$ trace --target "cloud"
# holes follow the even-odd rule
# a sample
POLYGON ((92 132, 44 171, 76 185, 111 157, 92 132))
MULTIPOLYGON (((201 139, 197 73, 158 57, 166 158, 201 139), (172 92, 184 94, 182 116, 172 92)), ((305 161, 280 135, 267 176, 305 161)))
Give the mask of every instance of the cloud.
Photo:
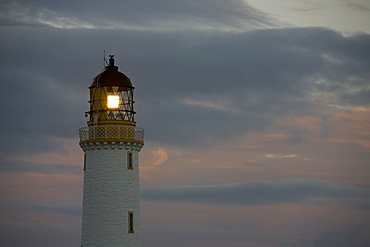
POLYGON ((164 148, 159 148, 161 147, 153 149, 152 153, 153 157, 152 164, 154 165, 158 165, 162 164, 168 160, 168 154, 164 148))
POLYGON ((316 247, 332 247, 349 246, 353 246, 351 243, 351 239, 353 238, 355 233, 350 232, 336 231, 329 231, 331 232, 326 232, 321 235, 315 242, 313 246, 316 247))
POLYGON ((1 164, 0 165, 0 172, 9 173, 7 172, 16 173, 30 173, 50 175, 58 175, 62 174, 71 175, 81 175, 82 171, 82 167, 74 165, 57 164, 39 163, 28 162, 24 161, 20 161, 9 159, 4 158, 0 160, 1 164))
POLYGON ((62 247, 79 245, 81 236, 80 235, 80 226, 77 224, 45 224, 39 223, 37 224, 32 224, 30 227, 30 224, 14 224, 0 225, 0 237, 2 240, 2 244, 6 246, 21 246, 25 245, 38 246, 48 246, 52 245, 56 247, 62 247))
POLYGON ((78 204, 74 205, 75 204, 56 204, 52 205, 48 204, 41 204, 25 203, 15 202, 3 200, 0 206, 0 211, 5 212, 17 212, 19 213, 24 211, 32 213, 36 212, 49 213, 68 216, 78 216, 78 217, 82 215, 82 205, 78 204))
POLYGON ((355 11, 363 11, 368 12, 370 11, 370 7, 369 7, 364 4, 359 3, 355 3, 352 1, 348 1, 349 0, 345 1, 341 1, 340 3, 338 3, 339 6, 345 8, 349 8, 355 11))
POLYGON ((57 28, 72 29, 78 28, 95 29, 100 28, 106 29, 143 30, 185 30, 190 29, 203 30, 244 30, 262 26, 275 26, 272 18, 250 6, 247 2, 240 0, 220 1, 222 0, 206 0, 202 1, 190 0, 180 0, 172 1, 168 0, 150 1, 146 0, 139 3, 133 0, 127 0, 123 5, 120 1, 114 0, 105 1, 97 0, 87 2, 65 1, 52 4, 44 1, 32 1, 16 0, 18 1, 4 2, 1 4, 0 21, 3 26, 15 25, 36 26, 48 26, 57 28))
POLYGON ((188 186, 169 188, 148 188, 142 189, 141 196, 143 200, 152 201, 167 201, 188 202, 206 204, 256 205, 270 205, 288 203, 300 203, 322 198, 341 199, 348 199, 353 198, 366 199, 370 194, 368 190, 350 186, 338 185, 316 180, 282 180, 278 182, 271 182, 255 181, 238 184, 215 185, 205 186, 188 186))
POLYGON ((56 138, 77 136, 77 129, 87 124, 83 114, 88 108, 88 88, 92 78, 102 70, 101 50, 107 49, 108 53, 115 53, 118 67, 131 78, 136 88, 135 95, 138 124, 145 128, 147 141, 184 147, 210 147, 220 142, 236 139, 246 134, 278 129, 288 135, 291 144, 305 143, 310 137, 328 138, 333 124, 331 117, 334 108, 370 108, 368 98, 370 90, 368 86, 370 58, 366 55, 370 42, 370 36, 365 34, 347 37, 326 29, 319 28, 262 30, 245 33, 235 33, 167 32, 163 33, 130 31, 92 30, 59 30, 47 28, 24 29, 20 27, 11 29, 4 28, 0 30, 4 38, 1 52, 7 59, 1 62, 1 78, 4 95, 0 100, 2 105, 7 105, 3 113, 9 120, 0 122, 3 133, 2 152, 18 153, 57 149, 61 145, 56 138), (284 120, 288 116, 316 118, 317 129, 293 122, 286 124, 284 120))
MULTIPOLYGON (((143 88, 142 95, 151 102, 144 102, 144 108, 153 108, 144 118, 144 122, 152 121, 148 130, 149 136, 176 145, 179 139, 184 143, 191 135, 197 140, 200 135, 209 143, 195 141, 195 144, 207 145, 217 142, 219 136, 224 140, 235 138, 239 134, 233 130, 245 133, 262 131, 274 127, 275 120, 292 113, 299 116, 316 116, 319 120, 319 130, 316 134, 300 125, 288 125, 284 126, 292 144, 305 142, 309 136, 329 137, 330 119, 324 110, 331 106, 370 107, 366 98, 369 91, 367 81, 370 76, 364 65, 369 63, 368 59, 357 53, 356 45, 368 49, 366 42, 370 38, 366 35, 346 38, 332 31, 321 29, 305 29, 304 33, 296 29, 273 31, 258 31, 245 34, 228 35, 228 37, 208 35, 198 37, 198 44, 193 46, 191 41, 179 46, 182 52, 175 49, 159 49, 162 54, 157 56, 167 69, 162 75, 154 66, 152 74, 158 76, 152 79, 153 83, 150 88, 143 88), (167 126, 161 125, 163 119, 167 119, 167 126), (160 88, 155 95, 151 94, 156 88, 160 88), (190 59, 198 56, 202 54, 200 59, 190 59)), ((182 40, 174 42, 181 45, 182 40)), ((152 65, 145 68, 151 69, 152 65)), ((155 55, 151 59, 156 60, 155 55)))
POLYGON ((281 155, 269 154, 265 154, 265 157, 268 158, 276 158, 280 159, 285 158, 293 158, 298 156, 294 154, 286 155, 281 155))

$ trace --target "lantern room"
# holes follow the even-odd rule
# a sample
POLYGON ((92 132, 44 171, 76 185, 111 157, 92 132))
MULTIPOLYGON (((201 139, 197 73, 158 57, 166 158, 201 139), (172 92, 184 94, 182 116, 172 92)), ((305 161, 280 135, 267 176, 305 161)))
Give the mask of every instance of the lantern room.
POLYGON ((118 67, 115 66, 114 55, 110 55, 109 64, 102 72, 94 78, 90 88, 90 98, 89 102, 90 106, 90 111, 86 113, 90 115, 88 126, 99 125, 129 125, 134 126, 137 124, 134 120, 135 111, 134 110, 134 98, 133 100, 134 88, 130 80, 126 75, 118 71, 118 67))

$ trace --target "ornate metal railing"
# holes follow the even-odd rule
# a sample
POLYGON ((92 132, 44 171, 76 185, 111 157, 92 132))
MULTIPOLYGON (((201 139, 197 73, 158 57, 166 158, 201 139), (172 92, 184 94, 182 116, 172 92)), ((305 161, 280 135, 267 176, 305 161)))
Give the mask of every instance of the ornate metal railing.
POLYGON ((138 142, 140 143, 144 141, 144 129, 139 127, 131 126, 127 126, 105 125, 100 126, 94 126, 84 127, 79 129, 80 142, 85 142, 103 140, 112 140, 123 141, 121 140, 128 141, 138 142))

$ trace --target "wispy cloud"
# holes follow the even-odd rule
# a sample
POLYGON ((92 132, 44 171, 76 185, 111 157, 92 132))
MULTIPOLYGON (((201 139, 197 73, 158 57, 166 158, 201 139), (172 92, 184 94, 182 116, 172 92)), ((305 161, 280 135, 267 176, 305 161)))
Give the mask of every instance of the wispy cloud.
POLYGON ((288 10, 293 12, 300 13, 310 13, 318 9, 323 7, 323 4, 319 2, 315 1, 305 0, 294 0, 294 2, 291 7, 286 7, 288 10))
POLYGON ((365 5, 357 2, 351 1, 343 1, 337 4, 343 8, 348 8, 355 11, 364 11, 369 12, 370 10, 370 5, 365 5))
POLYGON ((276 25, 269 16, 251 7, 247 2, 240 0, 223 1, 217 0, 207 0, 203 1, 187 0, 178 0, 174 1, 162 0, 154 2, 150 1, 141 1, 139 5, 137 1, 129 0, 121 4, 114 0, 103 1, 97 0, 86 2, 64 1, 63 4, 50 4, 43 1, 32 1, 16 0, 18 1, 4 2, 1 4, 0 19, 1 25, 47 26, 56 28, 69 29, 108 29, 131 30, 219 30, 229 31, 245 30, 252 29, 256 27, 276 26, 276 25))
POLYGON ((369 190, 348 186, 333 184, 322 181, 292 180, 283 180, 278 182, 270 182, 256 181, 239 184, 213 185, 207 186, 192 186, 168 188, 146 188, 141 191, 142 199, 152 201, 167 201, 188 202, 206 204, 225 204, 248 205, 270 205, 286 203, 296 203, 320 201, 320 198, 343 199, 347 199, 356 198, 362 200, 367 199, 370 194, 369 190))
POLYGON ((302 4, 311 5, 321 5, 323 4, 317 1, 305 0, 294 0, 294 1, 302 4))
POLYGON ((298 156, 295 154, 283 155, 269 154, 265 154, 265 157, 268 158, 280 158, 278 159, 285 158, 293 158, 298 156))

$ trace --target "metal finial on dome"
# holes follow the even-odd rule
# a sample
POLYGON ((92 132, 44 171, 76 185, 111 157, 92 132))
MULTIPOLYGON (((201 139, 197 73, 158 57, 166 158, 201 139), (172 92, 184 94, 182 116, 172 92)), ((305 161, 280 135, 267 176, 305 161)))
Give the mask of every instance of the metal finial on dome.
POLYGON ((114 66, 114 55, 109 55, 110 59, 109 60, 109 66, 114 66))

